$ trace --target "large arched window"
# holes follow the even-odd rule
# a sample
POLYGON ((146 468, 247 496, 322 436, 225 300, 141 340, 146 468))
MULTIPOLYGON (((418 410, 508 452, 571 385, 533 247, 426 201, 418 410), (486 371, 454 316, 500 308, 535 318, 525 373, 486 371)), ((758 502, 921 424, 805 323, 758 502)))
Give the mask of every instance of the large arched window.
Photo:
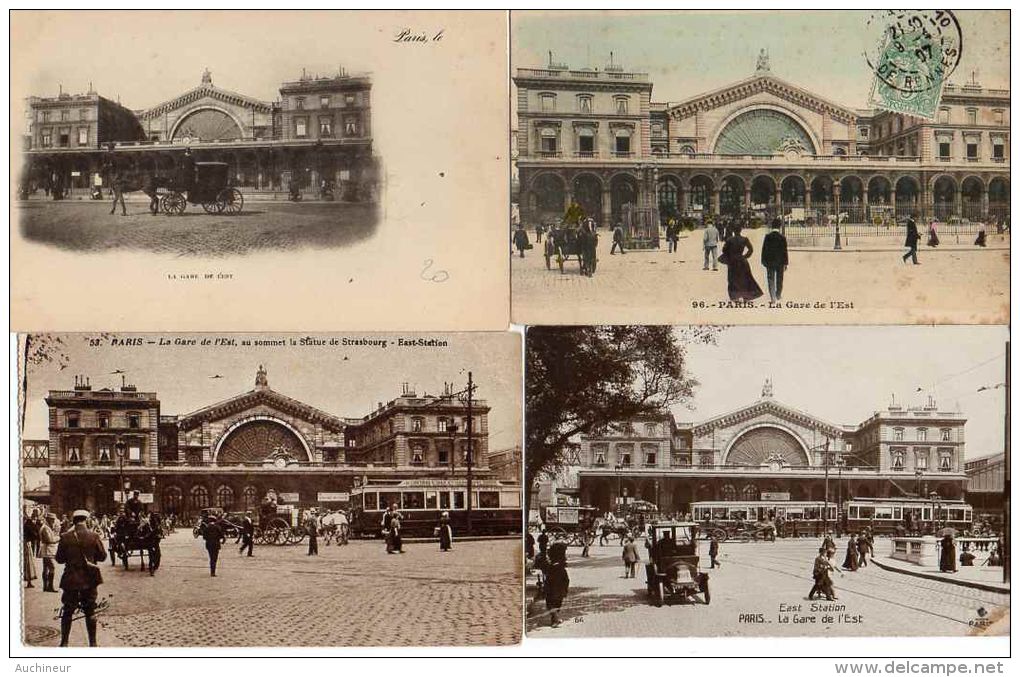
POLYGON ((234 499, 234 491, 230 486, 224 485, 220 485, 216 491, 216 506, 224 509, 225 510, 229 510, 233 507, 234 499))
POLYGON ((205 486, 197 485, 192 488, 190 493, 191 507, 194 510, 200 510, 209 507, 209 491, 205 486))
POLYGON ((759 500, 760 495, 758 489, 755 484, 751 483, 744 486, 742 490, 742 500, 755 501, 759 500))
POLYGON ((251 509, 257 506, 259 503, 258 491, 256 487, 252 485, 247 485, 243 491, 243 500, 245 509, 251 509))
POLYGON ((183 507, 183 492, 181 488, 177 486, 169 486, 164 489, 162 497, 162 509, 164 513, 171 514, 175 514, 180 513, 183 507))
POLYGON ((726 125, 717 138, 714 151, 717 154, 732 155, 769 155, 790 150, 796 150, 806 154, 816 154, 816 149, 811 138, 802 126, 789 115, 779 111, 770 109, 755 109, 738 115, 726 125))
POLYGON ((737 491, 735 487, 731 484, 725 484, 721 490, 721 499, 724 501, 737 501, 737 491))

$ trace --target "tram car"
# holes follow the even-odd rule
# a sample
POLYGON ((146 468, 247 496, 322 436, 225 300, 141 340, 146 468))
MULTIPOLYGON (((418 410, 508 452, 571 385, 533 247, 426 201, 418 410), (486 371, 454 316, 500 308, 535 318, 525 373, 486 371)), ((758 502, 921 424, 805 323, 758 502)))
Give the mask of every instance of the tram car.
POLYGON ((973 507, 962 500, 920 498, 852 498, 844 504, 845 530, 856 533, 867 526, 874 534, 909 535, 933 532, 944 527, 951 527, 959 531, 970 531, 973 527, 973 507))
MULTIPOLYGON (((402 516, 402 534, 406 537, 431 537, 443 512, 448 512, 454 537, 465 533, 467 526, 467 479, 448 479, 370 480, 352 489, 350 495, 351 509, 350 522, 352 535, 356 538, 381 537, 383 516, 389 506, 396 505, 402 516)), ((473 480, 471 490, 471 511, 472 535, 505 535, 522 533, 521 484, 503 480, 473 480)))
POLYGON ((791 536, 795 531, 801 535, 812 534, 820 523, 835 525, 839 508, 835 502, 813 501, 759 501, 711 501, 695 502, 691 504, 693 519, 702 525, 702 533, 704 537, 714 536, 721 540, 737 538, 765 538, 766 523, 776 524, 777 520, 782 520, 783 529, 779 536, 791 536))

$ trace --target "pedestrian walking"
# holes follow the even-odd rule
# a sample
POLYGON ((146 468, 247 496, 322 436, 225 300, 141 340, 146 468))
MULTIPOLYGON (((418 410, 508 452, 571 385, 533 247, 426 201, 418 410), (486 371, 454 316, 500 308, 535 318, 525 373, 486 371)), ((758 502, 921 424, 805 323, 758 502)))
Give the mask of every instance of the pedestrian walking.
POLYGON ((611 248, 611 254, 612 256, 615 252, 618 247, 621 255, 625 254, 623 245, 624 243, 624 234, 622 224, 618 223, 614 226, 613 236, 613 240, 611 248))
POLYGON ((632 536, 628 536, 624 542, 622 556, 625 567, 625 578, 636 578, 636 568, 637 564, 640 560, 639 552, 632 536))
POLYGON ((929 231, 927 245, 933 248, 939 246, 940 242, 936 229, 935 221, 931 220, 929 224, 929 231))
POLYGON ((978 234, 976 239, 973 245, 980 247, 986 247, 987 245, 986 232, 984 224, 980 224, 978 234))
POLYGON ((761 262, 766 270, 767 283, 771 301, 775 303, 781 300, 782 295, 784 275, 789 263, 787 241, 781 230, 782 221, 777 217, 772 220, 770 232, 765 236, 762 247, 761 262))
POLYGON ((305 520, 305 529, 309 536, 309 544, 307 556, 318 555, 318 520, 317 522, 315 511, 311 509, 305 520))
POLYGON ((711 260, 712 271, 717 271, 717 251, 720 238, 719 231, 713 223, 707 222, 703 233, 704 265, 703 270, 709 270, 709 261, 711 260))
POLYGON ((722 566, 718 559, 720 544, 718 538, 712 534, 709 547, 710 564, 710 568, 714 569, 722 566))
POLYGON ((814 561, 813 566, 813 574, 814 584, 809 592, 808 599, 813 600, 817 594, 823 594, 828 602, 837 599, 834 589, 831 574, 835 569, 831 562, 831 552, 824 547, 819 547, 819 552, 814 561))
POLYGON ((440 547, 440 551, 445 552, 452 549, 452 527, 450 523, 450 519, 449 512, 445 511, 441 513, 437 530, 437 534, 440 547))
POLYGON ((208 515, 200 533, 204 540, 209 559, 210 573, 212 577, 216 577, 216 571, 219 554, 222 544, 225 543, 226 537, 222 528, 214 516, 208 515))
POLYGON ((58 592, 54 586, 55 572, 55 560, 57 547, 60 540, 59 522, 55 513, 47 513, 40 530, 40 546, 39 553, 42 560, 42 579, 44 592, 58 592))
POLYGON ((26 583, 26 588, 34 588, 33 580, 38 577, 35 560, 40 538, 39 528, 36 522, 37 511, 33 510, 30 516, 27 513, 23 525, 23 579, 26 583))
POLYGON ((902 259, 904 263, 911 257, 913 264, 918 265, 917 254, 917 248, 919 240, 919 235, 913 213, 907 220, 906 227, 906 236, 905 245, 908 249, 907 253, 903 255, 902 259))
POLYGON ((859 567, 857 541, 854 534, 850 534, 847 543, 845 558, 842 567, 844 570, 851 571, 856 571, 859 567))
POLYGON ((247 511, 242 519, 241 530, 241 546, 238 553, 242 555, 247 548, 247 557, 253 557, 254 535, 254 525, 251 511, 247 511))
POLYGON ((523 224, 519 224, 517 229, 513 235, 513 243, 519 253, 520 258, 524 258, 524 251, 531 248, 528 238, 527 232, 525 230, 523 224))
POLYGON ((525 554, 527 559, 533 559, 535 556, 535 539, 533 535, 530 530, 527 530, 525 538, 525 554))
POLYGON ((666 237, 668 245, 668 252, 673 253, 677 252, 680 227, 675 219, 670 219, 666 228, 666 237))
POLYGON ((103 583, 100 567, 96 564, 105 560, 107 555, 100 538, 85 526, 90 513, 84 509, 73 512, 72 528, 60 536, 55 555, 56 562, 64 565, 60 586, 63 592, 61 598, 61 647, 67 647, 74 618, 80 608, 84 616, 89 647, 97 647, 97 621, 95 616, 99 585, 103 583))
POLYGON ((398 512, 398 516, 393 518, 391 522, 391 538, 393 551, 399 554, 404 554, 402 547, 402 535, 401 531, 402 527, 402 518, 398 512))
POLYGON ((867 532, 863 531, 858 535, 857 541, 858 561, 859 567, 862 568, 868 566, 867 557, 870 551, 871 547, 867 532))
POLYGON ((950 533, 946 533, 942 538, 940 542, 941 550, 939 561, 939 568, 941 572, 948 573, 957 573, 956 556, 956 546, 954 538, 950 533))
POLYGON ((401 515, 397 510, 397 503, 392 503, 383 516, 382 526, 386 542, 386 551, 388 555, 394 551, 393 534, 393 522, 400 519, 401 515))
POLYGON ((547 610, 550 614, 550 627, 556 627, 560 626, 559 613, 563 602, 569 591, 570 578, 567 572, 566 543, 558 542, 551 546, 548 553, 548 563, 545 568, 545 575, 544 590, 547 610))
POLYGON ((544 225, 540 223, 535 226, 536 240, 537 243, 541 243, 543 234, 545 231, 544 225))
POLYGON ((732 228, 733 235, 725 242, 719 261, 727 266, 728 296, 733 301, 751 301, 760 297, 764 294, 752 275, 748 260, 753 254, 753 247, 748 239, 741 234, 741 227, 735 224, 732 228))

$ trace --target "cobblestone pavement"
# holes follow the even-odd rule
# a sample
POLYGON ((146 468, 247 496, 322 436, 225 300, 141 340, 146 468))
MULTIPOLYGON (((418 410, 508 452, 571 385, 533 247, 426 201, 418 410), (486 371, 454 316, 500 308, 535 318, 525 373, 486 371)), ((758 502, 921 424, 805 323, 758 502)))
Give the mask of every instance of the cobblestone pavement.
MULTIPOLYGON (((561 613, 562 626, 549 628, 544 601, 534 601, 534 578, 529 576, 526 594, 528 637, 605 636, 956 636, 979 634, 1009 635, 1009 595, 991 593, 881 570, 875 565, 834 577, 837 602, 808 602, 812 563, 818 543, 812 538, 764 543, 722 543, 719 569, 709 570, 711 603, 677 603, 656 608, 649 602, 644 579, 644 561, 639 566, 638 578, 625 580, 619 546, 591 547, 591 558, 580 558, 580 550, 571 547, 569 565, 571 588, 561 613)), ((841 541, 836 559, 841 563, 845 541, 841 541)), ((880 538, 875 547, 881 551, 889 545, 880 538)), ((702 545, 702 557, 707 561, 707 544, 702 545)))
POLYGON ((74 201, 48 202, 35 200, 15 202, 13 206, 14 218, 20 225, 20 233, 28 241, 72 251, 97 252, 129 249, 176 255, 213 257, 309 247, 320 248, 344 246, 358 242, 372 235, 376 228, 377 214, 372 206, 333 202, 296 203, 260 201, 248 201, 239 215, 207 214, 200 205, 189 204, 186 213, 180 216, 151 215, 148 210, 148 199, 135 196, 126 203, 128 216, 110 215, 110 201, 74 201))
POLYGON ((933 250, 923 247, 919 253, 920 266, 904 265, 900 258, 905 249, 886 251, 791 251, 781 307, 770 307, 764 269, 759 265, 763 228, 748 232, 755 250, 751 259, 753 275, 766 294, 751 308, 729 308, 718 305, 728 301, 725 265, 715 272, 703 270, 701 231, 694 231, 680 241, 677 254, 661 250, 610 255, 611 234, 601 230, 597 273, 591 278, 581 276, 573 258, 565 263, 565 273, 546 270, 540 242, 522 258, 512 255, 512 284, 513 321, 524 324, 651 323, 673 324, 704 323, 730 324, 985 323, 1004 322, 1008 315, 1009 285, 1009 254, 994 235, 995 249, 980 249, 966 244, 933 250))
MULTIPOLYGON (((455 543, 452 552, 442 554, 435 543, 406 543, 404 555, 387 555, 382 541, 353 541, 346 547, 320 545, 320 556, 307 557, 307 542, 296 546, 256 546, 254 558, 241 557, 229 541, 222 551, 216 577, 210 577, 205 549, 189 532, 178 532, 164 542, 162 563, 154 578, 138 570, 137 559, 129 572, 104 562, 100 598, 109 598, 110 610, 101 615, 100 644, 106 646, 307 646, 430 645, 506 645, 520 642, 522 622, 520 561, 522 546, 514 539, 455 543)), ((25 642, 45 646, 59 644, 57 613, 60 595, 25 589, 25 642)), ((75 623, 71 643, 76 647, 86 644, 83 622, 75 623)))

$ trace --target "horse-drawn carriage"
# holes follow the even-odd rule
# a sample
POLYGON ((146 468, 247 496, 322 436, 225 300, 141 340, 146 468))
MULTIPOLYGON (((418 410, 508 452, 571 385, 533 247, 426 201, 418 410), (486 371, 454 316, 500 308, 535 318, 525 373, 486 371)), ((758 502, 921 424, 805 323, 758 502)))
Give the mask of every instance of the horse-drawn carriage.
POLYGON ((594 274, 597 260, 596 247, 598 237, 594 230, 594 226, 590 223, 586 225, 572 226, 567 224, 549 229, 547 237, 551 245, 545 248, 544 255, 547 269, 551 270, 554 259, 561 273, 565 272, 564 263, 572 257, 577 261, 582 275, 589 275, 594 274))
POLYGON ((595 541, 595 522, 598 508, 587 506, 580 507, 554 506, 546 507, 546 532, 552 542, 565 542, 567 546, 589 547, 595 541))
POLYGON ((125 570, 129 569, 129 561, 131 557, 139 557, 142 570, 147 570, 153 577, 160 564, 160 542, 164 536, 162 528, 162 521, 157 513, 151 513, 146 517, 140 517, 134 514, 122 515, 114 523, 109 535, 109 546, 112 566, 116 566, 118 559, 122 564, 125 570), (148 564, 145 560, 148 555, 148 564))
POLYGON ((160 197, 160 207, 166 215, 182 215, 185 211, 188 203, 201 205, 207 213, 216 214, 222 213, 231 214, 238 214, 242 211, 244 200, 239 190, 229 185, 229 167, 227 163, 215 162, 195 162, 195 176, 193 184, 185 189, 174 182, 169 182, 168 191, 160 197))
POLYGON ((697 523, 687 522, 664 521, 654 522, 648 526, 649 561, 646 565, 646 581, 648 594, 655 606, 661 606, 663 602, 672 599, 684 601, 694 598, 698 593, 702 594, 705 605, 711 602, 708 573, 700 572, 698 534, 700 527, 697 523))

